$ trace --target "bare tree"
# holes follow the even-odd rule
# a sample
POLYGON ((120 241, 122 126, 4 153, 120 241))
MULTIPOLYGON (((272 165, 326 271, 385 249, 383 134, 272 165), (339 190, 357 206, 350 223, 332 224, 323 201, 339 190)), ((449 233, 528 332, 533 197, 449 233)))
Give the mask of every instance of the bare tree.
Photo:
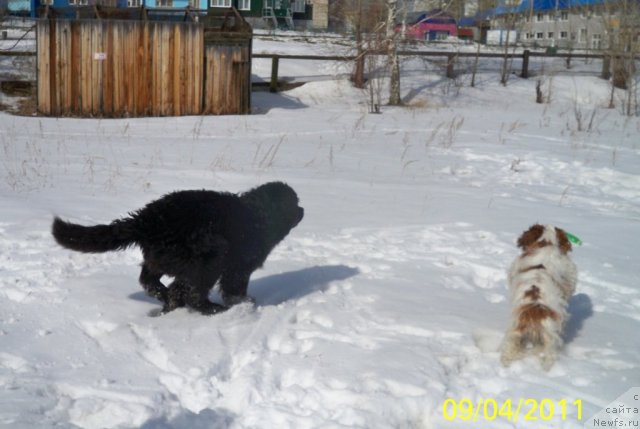
POLYGON ((386 37, 387 53, 390 74, 389 85, 389 96, 388 105, 401 105, 402 101, 400 93, 400 68, 397 44, 398 34, 395 30, 397 20, 398 8, 397 0, 386 0, 387 13, 386 28, 386 37))
POLYGON ((476 55, 475 56, 473 61, 472 70, 472 76, 470 85, 471 87, 475 87, 476 78, 478 67, 480 52, 481 43, 477 43, 476 55))
POLYGON ((348 0, 343 2, 339 14, 344 23, 346 28, 353 32, 355 43, 355 59, 351 79, 355 87, 366 89, 368 95, 367 100, 371 112, 380 113, 380 96, 383 77, 389 76, 389 105, 402 105, 400 94, 400 69, 398 53, 398 35, 396 31, 396 26, 398 10, 398 0, 348 0))
POLYGON ((355 30, 356 52, 356 59, 354 65, 354 70, 352 76, 352 81, 355 87, 362 89, 365 85, 364 71, 365 63, 365 53, 363 31, 362 27, 363 25, 363 0, 356 0, 356 9, 355 30))
POLYGON ((369 45, 371 41, 371 35, 379 31, 382 20, 383 22, 384 0, 346 0, 338 2, 330 2, 331 6, 331 17, 338 27, 347 33, 352 35, 355 41, 355 57, 351 79, 355 87, 363 89, 366 84, 365 70, 366 66, 366 57, 371 48, 369 45))
POLYGON ((638 29, 638 22, 640 22, 640 4, 635 0, 609 0, 603 4, 602 17, 608 37, 605 55, 611 58, 611 82, 612 86, 610 102, 610 107, 614 107, 615 88, 626 90, 621 106, 624 113, 631 116, 640 114, 640 107, 638 103, 638 88, 636 59, 640 54, 640 35, 638 29))
POLYGON ((368 97, 367 101, 369 108, 369 113, 381 113, 383 83, 388 69, 388 63, 385 56, 377 54, 382 51, 382 48, 385 45, 386 35, 381 31, 376 31, 366 35, 366 44, 372 52, 364 57, 364 62, 368 78, 365 85, 368 97))
POLYGON ((509 50, 513 45, 514 49, 516 40, 511 40, 512 33, 515 33, 516 25, 519 15, 515 13, 508 13, 503 16, 504 22, 504 27, 506 30, 506 35, 504 45, 504 52, 503 61, 501 69, 501 76, 500 81, 503 86, 507 85, 511 69, 512 59, 509 54, 509 50))

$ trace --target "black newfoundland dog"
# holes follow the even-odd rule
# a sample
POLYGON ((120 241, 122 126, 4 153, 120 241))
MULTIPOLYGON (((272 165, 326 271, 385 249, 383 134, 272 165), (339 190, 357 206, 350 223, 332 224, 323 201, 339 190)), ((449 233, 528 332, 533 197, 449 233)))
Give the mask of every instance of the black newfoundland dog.
POLYGON ((163 313, 185 305, 206 315, 226 310, 229 306, 248 300, 247 289, 251 273, 262 265, 271 251, 303 218, 304 210, 298 204, 298 197, 292 188, 282 182, 270 182, 239 195, 205 190, 176 191, 152 202, 125 218, 114 221, 107 225, 83 226, 63 221, 56 217, 53 222, 52 233, 58 243, 66 248, 87 253, 103 252, 124 249, 132 245, 139 245, 143 254, 142 268, 139 280, 147 294, 158 299, 164 304, 163 313), (225 306, 209 302, 208 294, 218 281, 225 306), (161 281, 163 274, 175 278, 169 286, 165 286, 161 281))

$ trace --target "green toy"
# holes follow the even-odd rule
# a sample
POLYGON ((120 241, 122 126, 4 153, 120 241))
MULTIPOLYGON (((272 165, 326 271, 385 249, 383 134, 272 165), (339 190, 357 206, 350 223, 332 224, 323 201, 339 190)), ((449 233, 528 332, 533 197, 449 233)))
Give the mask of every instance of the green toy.
POLYGON ((570 242, 571 242, 579 246, 581 246, 583 243, 581 239, 580 239, 576 236, 570 233, 566 232, 565 231, 566 236, 570 242))

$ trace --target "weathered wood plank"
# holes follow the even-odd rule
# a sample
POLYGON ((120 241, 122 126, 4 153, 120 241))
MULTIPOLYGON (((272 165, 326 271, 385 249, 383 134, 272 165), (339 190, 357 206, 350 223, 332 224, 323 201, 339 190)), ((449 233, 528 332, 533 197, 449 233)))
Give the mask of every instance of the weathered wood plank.
POLYGON ((220 63, 220 54, 218 49, 213 46, 207 46, 206 91, 205 97, 206 105, 205 113, 210 114, 217 114, 216 110, 219 105, 219 98, 218 96, 220 91, 218 66, 220 63))
POLYGON ((172 113, 171 105, 172 99, 172 87, 171 70, 172 64, 171 39, 171 31, 163 22, 160 26, 161 30, 161 41, 162 59, 161 78, 162 100, 159 115, 164 116, 171 115, 172 113))
POLYGON ((71 97, 69 109, 67 113, 73 115, 81 114, 82 99, 81 78, 81 60, 82 56, 81 37, 81 25, 77 22, 72 22, 70 30, 71 32, 71 51, 70 58, 71 62, 70 69, 70 80, 71 97))
POLYGON ((151 31, 151 39, 155 41, 152 44, 152 67, 153 71, 152 76, 152 97, 150 107, 150 115, 155 116, 159 114, 158 111, 162 101, 161 88, 162 83, 161 80, 162 57, 161 55, 162 51, 159 43, 161 34, 158 28, 158 23, 149 23, 151 31))
POLYGON ((169 29, 172 31, 171 44, 171 58, 172 56, 171 78, 172 100, 173 110, 172 114, 176 116, 181 115, 184 110, 182 105, 183 101, 181 95, 181 88, 182 84, 181 73, 182 62, 180 57, 182 49, 181 42, 181 34, 184 30, 185 27, 181 25, 176 25, 173 29, 169 29))
POLYGON ((104 25, 104 21, 99 21, 98 24, 91 28, 91 116, 100 116, 102 113, 102 64, 105 60, 102 60, 102 54, 104 54, 102 47, 102 29, 104 25))
POLYGON ((146 114, 147 94, 147 64, 146 51, 148 48, 148 27, 146 26, 139 26, 136 36, 137 40, 136 59, 136 74, 134 78, 136 79, 136 101, 135 116, 143 116, 146 114))
POLYGON ((52 21, 50 26, 49 43, 49 73, 49 93, 50 99, 49 103, 50 107, 50 114, 59 115, 58 104, 58 83, 56 78, 57 60, 57 22, 52 21))
POLYGON ((125 116, 135 116, 136 96, 137 96, 136 77, 137 70, 136 65, 136 52, 137 48, 136 44, 137 40, 136 34, 139 26, 135 25, 135 22, 121 21, 123 28, 123 53, 124 57, 123 66, 123 80, 125 87, 126 99, 125 116))
POLYGON ((123 116, 123 106, 124 90, 122 78, 122 30, 120 26, 115 23, 112 27, 112 37, 111 46, 112 52, 108 53, 112 57, 111 60, 113 86, 113 99, 112 104, 113 108, 112 115, 118 117, 123 116))
POLYGON ((192 106, 191 114, 202 114, 204 107, 204 101, 203 97, 205 85, 205 66, 206 68, 204 37, 202 25, 193 26, 193 35, 189 40, 189 57, 193 63, 189 70, 188 81, 189 88, 188 93, 190 95, 192 106))
POLYGON ((226 74, 225 79, 225 91, 224 110, 224 114, 228 113, 231 109, 232 104, 233 106, 232 93, 234 92, 233 83, 234 78, 233 55, 233 49, 228 44, 225 48, 225 54, 226 58, 225 65, 225 70, 226 74))
POLYGON ((42 113, 47 115, 51 114, 50 97, 50 80, 49 82, 50 66, 49 46, 50 44, 50 25, 49 21, 42 21, 37 28, 37 79, 38 83, 37 96, 38 110, 42 113))
POLYGON ((82 92, 82 104, 80 113, 84 116, 91 116, 92 90, 92 83, 91 64, 92 60, 91 55, 91 39, 92 27, 91 23, 85 22, 81 22, 81 76, 80 76, 82 92))
POLYGON ((105 116, 110 117, 114 116, 114 70, 113 66, 114 62, 114 42, 113 25, 108 25, 103 34, 103 41, 104 51, 106 58, 103 62, 103 85, 102 89, 103 95, 103 112, 105 116))
POLYGON ((57 41, 59 47, 57 51, 58 55, 58 60, 56 69, 59 93, 57 111, 61 114, 65 114, 70 111, 71 97, 71 54, 71 33, 70 22, 58 22, 57 41))

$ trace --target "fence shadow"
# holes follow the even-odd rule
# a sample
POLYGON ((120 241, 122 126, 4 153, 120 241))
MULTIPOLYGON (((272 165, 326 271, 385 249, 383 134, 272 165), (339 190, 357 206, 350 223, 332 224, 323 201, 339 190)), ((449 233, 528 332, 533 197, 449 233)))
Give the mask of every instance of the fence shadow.
POLYGON ((252 109, 252 114, 266 114, 272 109, 283 109, 290 110, 307 108, 308 106, 300 101, 296 98, 280 92, 276 93, 272 93, 267 90, 265 91, 257 91, 253 90, 251 97, 252 109))

